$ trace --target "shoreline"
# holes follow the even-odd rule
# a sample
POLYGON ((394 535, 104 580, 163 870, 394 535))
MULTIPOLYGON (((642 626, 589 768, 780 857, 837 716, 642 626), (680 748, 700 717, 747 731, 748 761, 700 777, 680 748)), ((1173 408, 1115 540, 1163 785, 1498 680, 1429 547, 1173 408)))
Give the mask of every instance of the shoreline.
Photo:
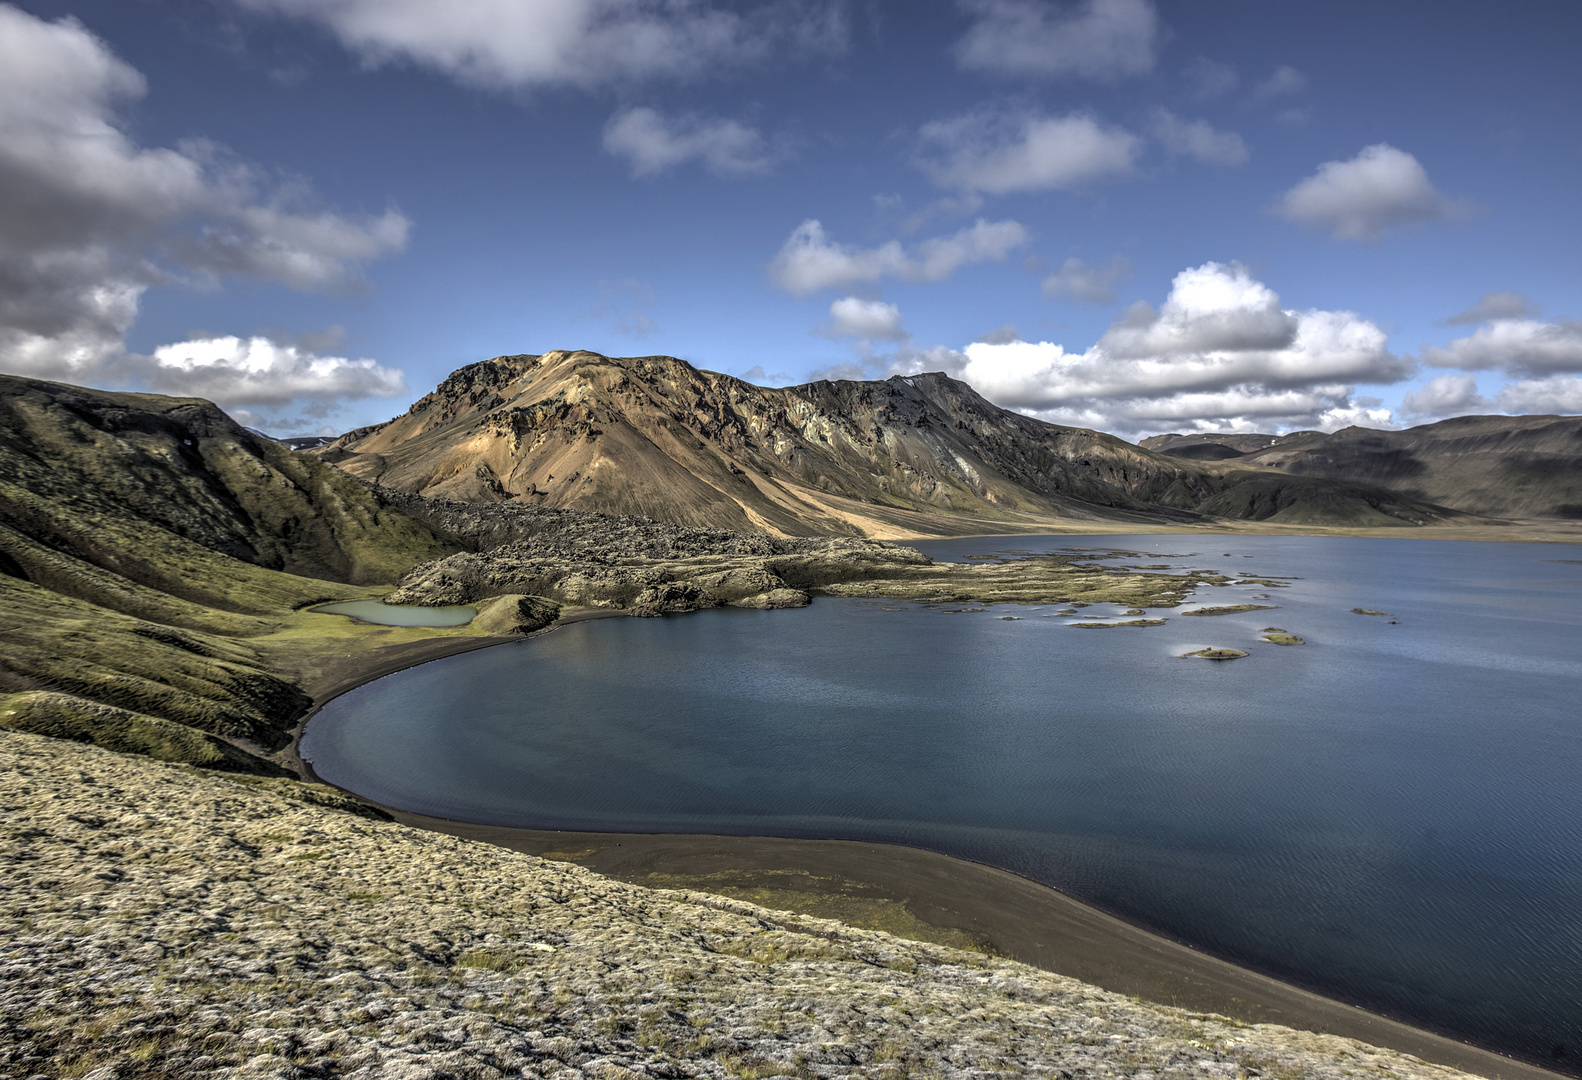
MULTIPOLYGON (((1053 888, 1001 869, 917 848, 861 841, 697 834, 580 832, 487 825, 430 817, 374 802, 348 792, 411 827, 483 842, 527 854, 572 862, 615 879, 644 886, 720 892, 773 908, 801 895, 811 903, 852 897, 902 910, 916 923, 941 933, 965 936, 991 952, 1112 991, 1195 1012, 1217 1013, 1247 1023, 1270 1023, 1351 1038, 1487 1077, 1551 1080, 1567 1075, 1333 999, 1213 956, 1126 921, 1053 888), (753 899, 768 883, 772 897, 753 899)), ((337 667, 309 690, 314 702, 294 726, 291 744, 278 758, 309 781, 326 784, 298 752, 307 725, 330 700, 378 678, 453 655, 524 640, 576 622, 629 615, 623 610, 583 609, 529 635, 430 639, 390 646, 337 667)), ((1085 530, 1064 535, 1119 535, 1085 530)), ((991 538, 1040 535, 1016 532, 991 538)))
POLYGON ((1116 522, 1029 526, 1012 532, 958 534, 946 533, 875 536, 869 538, 903 544, 919 541, 952 541, 978 539, 1005 539, 1038 535, 1061 536, 1125 535, 1132 536, 1182 535, 1205 536, 1275 536, 1439 540, 1475 543, 1505 543, 1582 544, 1582 520, 1556 519, 1489 519, 1459 524, 1376 526, 1283 525, 1259 522, 1169 523, 1139 525, 1116 522))

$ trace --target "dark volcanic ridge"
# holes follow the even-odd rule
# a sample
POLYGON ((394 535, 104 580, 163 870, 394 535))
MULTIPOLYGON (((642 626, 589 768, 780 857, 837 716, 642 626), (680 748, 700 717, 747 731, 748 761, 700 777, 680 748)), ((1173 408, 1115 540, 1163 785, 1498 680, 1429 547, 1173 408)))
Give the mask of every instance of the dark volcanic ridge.
POLYGON ((1280 437, 1263 434, 1229 434, 1162 435, 1143 440, 1142 446, 1184 459, 1230 461, 1243 465, 1276 469, 1297 476, 1337 479, 1391 490, 1409 498, 1431 502, 1474 514, 1504 517, 1582 519, 1582 416, 1463 416, 1399 431, 1350 427, 1334 433, 1298 432, 1280 437))
POLYGON ((1370 526, 1426 524, 1457 516, 1452 511, 1378 488, 1263 469, 1182 461, 1095 431, 1057 426, 997 407, 960 381, 935 373, 873 381, 823 381, 779 389, 764 388, 667 357, 612 358, 581 351, 498 357, 460 369, 400 418, 349 433, 316 453, 355 475, 398 490, 475 502, 505 502, 643 516, 690 525, 792 535, 904 536, 1012 531, 1060 522, 1136 524, 1185 523, 1217 518, 1291 524, 1370 526))

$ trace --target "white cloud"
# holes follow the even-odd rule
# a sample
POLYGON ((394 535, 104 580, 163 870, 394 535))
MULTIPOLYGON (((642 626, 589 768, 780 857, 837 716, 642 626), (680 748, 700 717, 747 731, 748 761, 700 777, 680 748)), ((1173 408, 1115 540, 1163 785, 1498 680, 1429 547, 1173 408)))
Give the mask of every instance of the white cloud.
POLYGON ((910 336, 904 327, 903 318, 896 304, 847 296, 834 301, 829 308, 829 319, 822 332, 831 337, 851 337, 867 340, 904 340, 910 336))
POLYGON ((755 129, 732 120, 694 116, 668 117, 653 108, 637 107, 618 112, 606 124, 603 135, 603 147, 609 154, 629 159, 634 176, 655 175, 695 158, 711 171, 721 176, 741 176, 768 171, 771 161, 763 136, 755 129))
POLYGON ((1582 372, 1582 323, 1569 320, 1544 322, 1528 319, 1498 319, 1479 327, 1472 335, 1453 340, 1443 347, 1425 345, 1421 351, 1423 361, 1433 366, 1470 370, 1502 370, 1510 373, 1541 376, 1549 374, 1582 372))
POLYGON ((1154 66, 1161 28, 1151 0, 1083 0, 1079 3, 1052 3, 1041 0, 960 0, 960 6, 976 19, 955 49, 960 68, 1003 76, 1083 78, 1106 82, 1149 72, 1154 66))
POLYGON ((225 275, 246 275, 302 289, 343 289, 360 283, 358 265, 404 246, 409 222, 395 210, 380 216, 349 216, 321 209, 303 183, 269 183, 264 173, 203 142, 148 150, 127 136, 115 106, 146 92, 144 79, 73 19, 45 22, 8 5, 0 5, 0 224, 0 367, 14 373, 71 380, 113 377, 124 352, 123 337, 137 317, 141 295, 151 286, 185 278, 212 285, 225 275))
POLYGON ((1501 319, 1515 319, 1524 318, 1537 314, 1539 307, 1522 294, 1510 292, 1495 292, 1485 294, 1472 306, 1445 320, 1448 325, 1474 324, 1501 319))
POLYGON ((1552 414, 1571 415, 1582 414, 1582 379, 1574 376, 1551 376, 1543 379, 1526 380, 1506 385, 1498 395, 1497 404, 1498 411, 1515 415, 1530 414, 1552 414))
POLYGON ((995 194, 1075 188, 1094 181, 1131 174, 1140 148, 1140 139, 1119 127, 1107 126, 1086 115, 1045 116, 1033 114, 1009 115, 981 111, 924 125, 919 131, 924 150, 920 165, 941 186, 972 193, 995 194))
POLYGON ((1278 296, 1236 264, 1209 263, 1177 274, 1167 299, 1157 313, 1146 305, 1134 305, 1095 345, 1075 354, 1052 342, 973 343, 965 348, 957 373, 998 405, 1031 411, 1053 421, 1131 433, 1198 425, 1210 430, 1240 423, 1264 430, 1270 425, 1332 429, 1354 423, 1389 424, 1389 412, 1353 397, 1355 382, 1391 383, 1409 375, 1412 364, 1390 353, 1384 331, 1352 312, 1284 310, 1278 296))
POLYGON ((1172 156, 1191 156, 1202 163, 1226 166, 1240 166, 1249 159, 1249 152, 1242 138, 1236 133, 1216 130, 1205 120, 1186 121, 1165 109, 1155 109, 1151 124, 1152 133, 1172 156))
POLYGON ((364 215, 355 218, 330 211, 292 204, 312 198, 289 188, 269 196, 268 202, 239 205, 200 224, 192 234, 173 237, 166 247, 184 266, 214 276, 244 276, 274 281, 300 291, 343 291, 364 285, 358 265, 404 249, 411 222, 393 209, 378 217, 364 215))
POLYGON ((1257 86, 1253 95, 1261 100, 1299 92, 1307 86, 1307 77, 1296 69, 1287 65, 1281 65, 1275 69, 1269 78, 1257 86))
POLYGON ((1199 55, 1186 67, 1184 74, 1193 87, 1195 97, 1201 100, 1219 97, 1235 89, 1239 82, 1238 73, 1232 65, 1218 62, 1199 55))
POLYGON ((521 88, 551 85, 595 86, 668 78, 694 78, 764 60, 779 52, 838 51, 847 39, 842 5, 786 2, 751 5, 739 11, 715 4, 677 0, 469 0, 462 4, 430 0, 231 0, 242 8, 311 20, 327 28, 346 47, 372 65, 406 61, 437 70, 465 84, 493 88, 521 88))
POLYGON ((1405 395, 1401 405, 1402 413, 1415 419, 1437 419, 1489 411, 1493 404, 1479 392, 1475 376, 1444 374, 1432 378, 1419 390, 1405 395))
POLYGON ((1023 340, 1018 329, 1015 324, 1007 323, 975 338, 975 341, 997 344, 1001 344, 1023 340))
POLYGON ((1107 304, 1115 301, 1117 285, 1131 277, 1135 268, 1127 258, 1116 256, 1101 264, 1090 264, 1076 258, 1068 258, 1058 271, 1044 278, 1041 289, 1046 298, 1068 298, 1096 304, 1107 304))
POLYGON ((1164 306, 1157 314, 1144 302, 1132 306, 1100 340, 1099 345, 1112 357, 1137 358, 1164 355, 1239 353, 1253 350, 1276 351, 1291 347, 1303 325, 1300 315, 1282 309, 1278 295, 1255 279, 1241 265, 1210 263, 1178 273, 1164 306))
POLYGON ((791 381, 791 377, 788 373, 782 372, 769 373, 762 365, 755 365, 737 376, 745 381, 768 386, 781 386, 788 385, 791 381))
POLYGON ((895 239, 873 249, 859 249, 829 241, 820 221, 809 219, 795 229, 768 267, 771 282, 794 295, 807 295, 822 289, 875 283, 886 277, 925 282, 943 281, 963 265, 986 261, 1003 261, 1009 253, 1027 242, 1027 231, 1016 221, 989 222, 981 220, 951 236, 926 239, 909 252, 895 239))
POLYGON ((1466 214, 1465 205, 1436 191, 1416 157, 1382 142, 1363 149, 1354 159, 1322 163, 1315 175, 1302 181, 1285 193, 1275 208, 1275 213, 1306 226, 1330 230, 1335 238, 1372 242, 1386 229, 1427 222, 1453 220, 1466 214))
POLYGON ((808 383, 825 380, 834 381, 860 381, 868 379, 870 375, 868 368, 861 363, 848 361, 835 364, 825 368, 810 371, 805 379, 808 383))
POLYGON ((387 398, 408 391, 403 372, 386 367, 373 360, 316 355, 293 345, 282 345, 263 337, 242 338, 229 336, 196 339, 158 347, 151 356, 136 361, 143 381, 153 391, 206 398, 226 408, 249 406, 271 409, 307 402, 328 405, 339 401, 369 397, 387 398))

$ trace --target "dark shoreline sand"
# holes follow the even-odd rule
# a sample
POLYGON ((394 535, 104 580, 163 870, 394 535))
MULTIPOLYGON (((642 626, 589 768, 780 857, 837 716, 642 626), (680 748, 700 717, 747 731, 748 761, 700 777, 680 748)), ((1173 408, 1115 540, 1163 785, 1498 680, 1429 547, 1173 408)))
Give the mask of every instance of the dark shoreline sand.
MULTIPOLYGON (((1054 889, 1003 870, 915 848, 854 841, 687 834, 600 833, 539 830, 451 821, 374 803, 410 827, 477 840, 519 852, 568 860, 615 879, 642 885, 711 891, 711 885, 744 899, 769 886, 774 898, 756 901, 770 908, 805 896, 809 913, 822 914, 844 902, 901 909, 941 941, 966 939, 1003 956, 1142 1000, 1254 1023, 1270 1023, 1347 1037, 1496 1080, 1560 1080, 1563 1074, 1369 1012, 1211 956, 1117 918, 1054 889)), ((286 762, 311 780, 324 783, 298 753, 302 732, 326 702, 372 680, 437 659, 525 639, 520 637, 433 638, 346 657, 306 688, 315 700, 297 726, 286 762)), ((571 613, 539 633, 551 633, 562 624, 626 615, 620 611, 585 610, 571 613)))

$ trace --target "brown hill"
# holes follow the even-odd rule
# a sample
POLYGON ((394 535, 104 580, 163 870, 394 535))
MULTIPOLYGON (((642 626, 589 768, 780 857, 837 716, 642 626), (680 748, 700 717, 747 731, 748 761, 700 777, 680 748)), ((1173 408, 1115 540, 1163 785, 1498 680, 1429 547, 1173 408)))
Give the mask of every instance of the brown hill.
POLYGON ((764 388, 667 357, 612 358, 581 351, 498 357, 460 369, 400 418, 350 433, 318 453, 356 475, 398 490, 475 501, 502 501, 644 516, 691 525, 795 535, 841 533, 881 536, 1012 531, 1063 521, 1168 522, 1213 516, 1286 522, 1383 525, 1417 524, 1444 518, 1442 508, 1341 482, 1184 462, 1094 431, 1053 425, 993 406, 965 384, 939 373, 874 381, 823 381, 779 389, 764 388))
POLYGON ((1478 514, 1511 517, 1582 518, 1582 416, 1465 416, 1396 432, 1353 427, 1328 435, 1312 432, 1283 438, 1273 446, 1238 458, 1236 463, 1272 467, 1297 476, 1336 478, 1390 489, 1407 496, 1478 514))
POLYGON ((1196 433, 1188 434, 1170 433, 1145 438, 1137 444, 1143 448, 1191 460, 1218 461, 1238 458, 1267 449, 1286 439, 1318 434, 1314 432, 1299 432, 1285 437, 1265 433, 1196 433))

